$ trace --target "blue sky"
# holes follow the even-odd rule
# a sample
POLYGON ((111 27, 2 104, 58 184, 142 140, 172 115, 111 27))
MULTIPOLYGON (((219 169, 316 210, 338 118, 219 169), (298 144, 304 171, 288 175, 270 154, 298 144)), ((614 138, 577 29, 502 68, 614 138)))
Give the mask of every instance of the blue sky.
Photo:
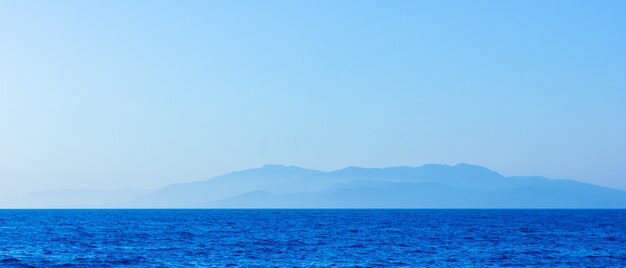
POLYGON ((351 166, 373 167, 465 162, 483 165, 507 175, 537 175, 572 179, 626 189, 626 34, 626 1, 147 1, 3 1, 0 7, 0 195, 56 188, 156 188, 169 183, 202 179, 230 171, 274 162, 327 170, 351 166))

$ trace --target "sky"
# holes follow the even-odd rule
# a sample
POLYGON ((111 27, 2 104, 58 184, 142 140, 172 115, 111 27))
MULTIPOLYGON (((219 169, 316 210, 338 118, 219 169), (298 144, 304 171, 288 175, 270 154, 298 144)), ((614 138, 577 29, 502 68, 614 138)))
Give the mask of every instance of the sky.
POLYGON ((56 188, 105 189, 134 188, 155 189, 171 183, 208 179, 227 172, 274 163, 329 170, 352 166, 374 167, 469 163, 482 165, 506 175, 542 175, 626 189, 626 1, 116 1, 25 1, 0 1, 0 197, 56 188))

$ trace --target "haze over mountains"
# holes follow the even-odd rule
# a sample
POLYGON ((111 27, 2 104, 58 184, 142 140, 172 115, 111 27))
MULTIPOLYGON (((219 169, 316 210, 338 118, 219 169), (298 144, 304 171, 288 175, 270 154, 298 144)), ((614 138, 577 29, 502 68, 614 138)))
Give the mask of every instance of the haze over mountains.
POLYGON ((103 190, 83 189, 57 189, 59 190, 40 191, 32 192, 22 196, 11 198, 0 199, 0 207, 9 208, 87 208, 124 207, 132 200, 150 193, 150 190, 137 189, 103 190))
POLYGON ((292 166, 272 165, 230 173, 203 181, 173 184, 151 192, 139 190, 115 191, 94 191, 68 190, 33 193, 16 200, 2 201, 4 207, 120 207, 143 208, 626 208, 626 191, 619 190, 568 180, 557 180, 541 177, 505 177, 489 169, 475 165, 461 164, 453 166, 432 164, 416 167, 365 168, 350 167, 330 172, 325 172, 292 166))

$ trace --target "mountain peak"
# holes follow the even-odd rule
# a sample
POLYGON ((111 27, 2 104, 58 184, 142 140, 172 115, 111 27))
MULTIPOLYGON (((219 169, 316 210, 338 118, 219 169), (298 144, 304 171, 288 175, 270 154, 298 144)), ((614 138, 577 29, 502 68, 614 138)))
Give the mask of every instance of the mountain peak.
POLYGON ((288 166, 279 164, 267 164, 258 168, 248 169, 230 173, 218 177, 237 177, 241 176, 248 177, 263 177, 270 176, 268 177, 281 176, 302 176, 317 173, 321 171, 298 167, 293 165, 288 166))
POLYGON ((302 168, 293 165, 287 166, 288 165, 278 164, 266 164, 262 166, 261 169, 284 169, 295 168, 300 169, 302 168))
POLYGON ((458 168, 464 170, 470 171, 483 173, 484 174, 490 174, 492 175, 503 176, 497 172, 485 167, 478 165, 471 164, 465 163, 459 163, 454 166, 454 168, 458 168))

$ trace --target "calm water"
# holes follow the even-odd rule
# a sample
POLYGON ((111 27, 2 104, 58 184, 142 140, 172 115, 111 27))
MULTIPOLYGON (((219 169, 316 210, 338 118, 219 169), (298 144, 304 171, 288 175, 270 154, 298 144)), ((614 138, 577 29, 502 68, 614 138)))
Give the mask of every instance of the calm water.
POLYGON ((0 210, 0 266, 33 266, 37 267, 66 266, 204 266, 452 266, 626 266, 626 210, 0 210))

